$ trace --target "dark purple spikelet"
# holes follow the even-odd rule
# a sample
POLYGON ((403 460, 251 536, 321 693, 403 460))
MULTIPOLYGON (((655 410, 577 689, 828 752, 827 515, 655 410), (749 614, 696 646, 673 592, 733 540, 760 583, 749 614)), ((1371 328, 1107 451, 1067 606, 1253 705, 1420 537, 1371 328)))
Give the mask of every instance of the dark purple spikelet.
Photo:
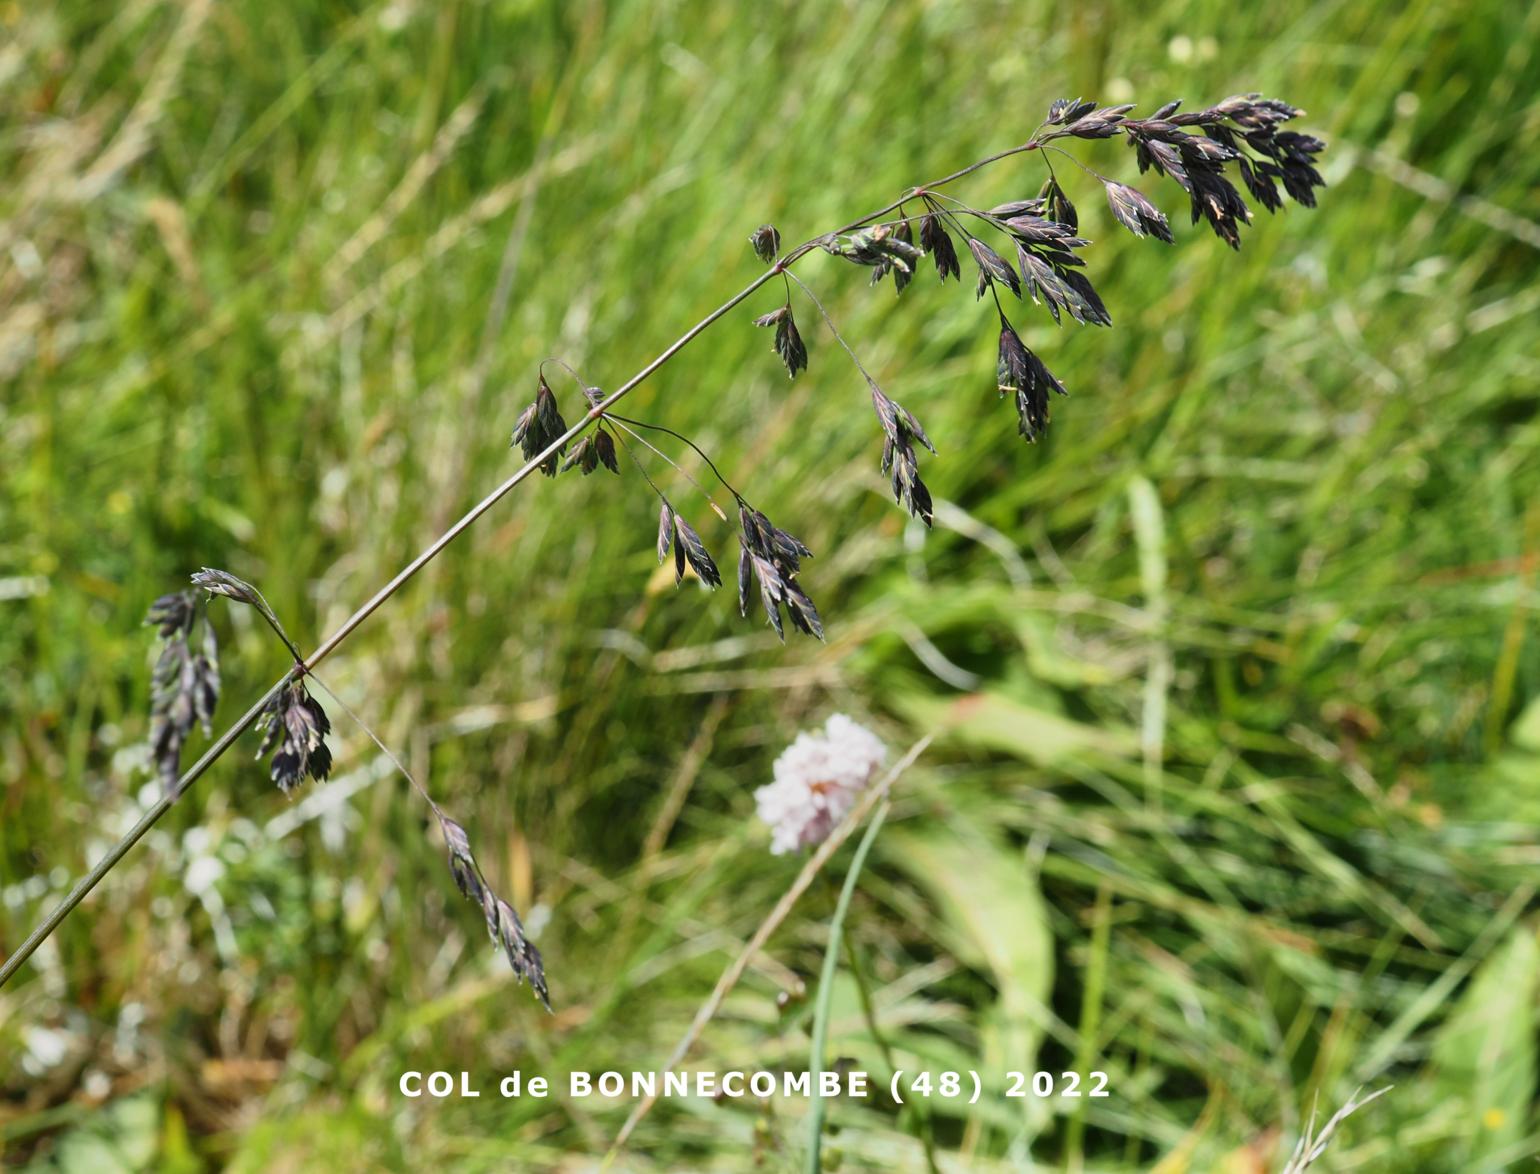
POLYGON ((1047 202, 1041 198, 1011 201, 989 209, 986 215, 995 220, 1007 220, 1012 218, 1026 216, 1043 217, 1047 202))
POLYGON ((226 571, 205 567, 190 577, 193 584, 209 593, 231 599, 257 608, 265 612, 271 611, 260 591, 251 584, 226 571))
POLYGON ((1045 137, 1049 138, 1068 136, 1091 140, 1109 138, 1119 133, 1119 125, 1126 114, 1134 108, 1132 104, 1109 107, 1096 108, 1094 103, 1078 101, 1075 107, 1064 120, 1064 130, 1045 137))
POLYGON ((676 558, 676 585, 682 579, 683 570, 678 561, 682 559, 709 588, 719 587, 722 581, 720 573, 698 533, 686 522, 676 514, 674 521, 676 532, 675 548, 676 558))
POLYGON ((940 280, 944 282, 948 275, 960 281, 960 265, 954 245, 937 212, 931 211, 920 219, 920 244, 924 251, 932 257, 940 280))
POLYGON ((873 406, 884 434, 881 468, 884 473, 891 472, 895 500, 930 527, 933 520, 933 505, 931 496, 919 474, 917 455, 913 444, 917 441, 932 453, 936 451, 920 424, 911 413, 872 384, 871 391, 873 406))
POLYGON ((475 859, 464 827, 435 806, 434 811, 446 843, 450 872, 461 894, 476 903, 481 910, 491 939, 501 948, 518 979, 527 982, 547 1011, 552 1010, 540 951, 526 938, 522 923, 513 907, 492 891, 475 859))
POLYGON ((575 467, 579 468, 584 476, 593 472, 598 466, 597 454, 593 451, 592 434, 581 438, 569 451, 560 466, 560 472, 565 472, 575 467))
POLYGON ((206 736, 212 735, 211 721, 220 692, 217 644, 212 626, 201 608, 198 594, 192 590, 163 595, 151 605, 144 623, 155 626, 163 645, 152 674, 150 739, 154 766, 166 792, 171 793, 180 777, 180 754, 195 724, 201 726, 206 736))
POLYGON ((786 304, 754 320, 754 325, 761 327, 775 327, 774 348, 786 367, 789 377, 795 378, 799 371, 806 369, 808 361, 808 353, 796 325, 790 305, 786 304))
POLYGON ((448 850, 448 861, 452 876, 461 894, 480 903, 480 893, 479 870, 472 854, 467 834, 462 825, 440 812, 436 813, 448 850))
POLYGON ((1167 243, 1173 243, 1173 238, 1167 218, 1138 190, 1118 182, 1107 180, 1104 184, 1109 206, 1115 218, 1134 235, 1141 237, 1149 235, 1167 243))
POLYGON ((285 632, 276 614, 263 595, 254 585, 224 570, 206 567, 190 577, 193 584, 207 592, 210 597, 217 596, 229 599, 255 608, 298 660, 300 655, 285 632))
POLYGON ((666 498, 661 498, 659 516, 656 545, 658 561, 661 567, 667 557, 671 548, 674 529, 674 516, 672 508, 666 498))
POLYGON ((1038 357, 1024 345, 1012 327, 1002 320, 997 371, 998 389, 1001 395, 1012 393, 1018 414, 1020 434, 1030 442, 1034 442, 1045 433, 1049 422, 1049 392, 1067 395, 1065 388, 1048 370, 1038 357))
POLYGON ((781 237, 774 225, 766 223, 756 229, 749 239, 752 247, 759 260, 766 264, 771 264, 779 253, 781 237))
POLYGON ((618 475, 619 471, 616 451, 613 439, 607 431, 601 426, 592 433, 582 438, 570 451, 560 467, 562 473, 576 466, 584 476, 591 474, 601 465, 618 475))
POLYGON ((802 557, 811 557, 811 551, 792 535, 774 526, 764 514, 740 502, 740 557, 738 579, 740 613, 746 617, 750 606, 750 585, 757 582, 768 619, 779 637, 784 641, 784 621, 789 620, 794 628, 822 640, 824 636, 822 621, 812 601, 797 582, 802 557))
POLYGON ((318 782, 325 780, 330 772, 333 758, 324 740, 332 727, 322 706, 313 698, 299 679, 284 685, 266 708, 258 722, 264 734, 256 757, 262 757, 275 750, 270 765, 271 777, 287 795, 308 776, 318 782))
POLYGON ((613 474, 619 475, 619 469, 617 455, 614 440, 607 430, 600 427, 594 437, 594 448, 599 463, 613 474))
POLYGON ((970 236, 966 242, 979 268, 979 278, 977 286, 977 295, 980 299, 994 282, 1004 283, 1018 298, 1021 293, 1020 279, 1014 267, 984 242, 970 236))
POLYGON ((171 640, 190 631, 196 619, 198 596, 193 590, 164 594, 152 603, 143 622, 147 626, 154 625, 161 640, 171 640))
POLYGON ((676 587, 682 582, 686 566, 690 567, 701 581, 711 588, 720 587, 722 580, 719 570, 696 530, 680 517, 667 499, 660 494, 660 508, 656 549, 660 565, 666 560, 671 548, 674 555, 676 587))
MULTIPOLYGON (((914 264, 901 265, 892 266, 895 293, 901 294, 914 276, 914 264)), ((894 228, 894 238, 901 244, 913 247, 913 231, 909 220, 905 219, 894 228)), ((920 250, 915 250, 916 254, 921 255, 920 250)))
MULTIPOLYGON (((560 412, 556 398, 542 374, 539 378, 535 398, 519 415, 512 434, 511 445, 519 446, 526 460, 531 460, 546 449, 567 431, 567 425, 560 412)), ((562 445, 541 463, 540 471, 547 476, 554 477, 558 471, 558 460, 565 452, 566 446, 562 445)))
POLYGON ((1049 219, 1067 225, 1072 232, 1078 231, 1078 212, 1055 177, 1050 177, 1041 190, 1039 198, 1043 201, 1045 214, 1049 219))
POLYGON ((1077 98, 1072 100, 1061 98, 1051 102, 1046 122, 1050 125, 1063 125, 1077 120, 1095 109, 1097 103, 1077 98))
POLYGON ((1077 322, 1111 326, 1110 316, 1082 269, 1084 263, 1075 252, 1091 242, 1077 236, 1070 224, 1023 214, 1001 222, 1001 226, 1014 240, 1025 293, 1035 302, 1045 302, 1057 323, 1061 320, 1061 311, 1067 311, 1077 322))

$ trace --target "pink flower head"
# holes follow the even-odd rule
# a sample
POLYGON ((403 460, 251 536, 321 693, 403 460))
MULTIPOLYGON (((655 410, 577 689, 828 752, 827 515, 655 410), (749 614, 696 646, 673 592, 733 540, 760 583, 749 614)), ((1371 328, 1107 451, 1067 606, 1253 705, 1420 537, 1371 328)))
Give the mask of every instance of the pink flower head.
POLYGON ((820 843, 849 811, 887 757, 886 747, 873 733, 844 714, 831 715, 822 732, 802 732, 773 764, 774 782, 755 790, 758 817, 772 829, 771 852, 778 855, 820 843))

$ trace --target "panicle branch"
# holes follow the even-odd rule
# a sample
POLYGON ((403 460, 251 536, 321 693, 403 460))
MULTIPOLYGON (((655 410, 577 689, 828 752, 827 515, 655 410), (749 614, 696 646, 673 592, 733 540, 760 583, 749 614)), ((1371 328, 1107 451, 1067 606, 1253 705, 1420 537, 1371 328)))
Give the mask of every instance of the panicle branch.
MULTIPOLYGON (((1310 208, 1324 182, 1314 163, 1326 144, 1286 127, 1303 112, 1284 102, 1247 93, 1186 113, 1175 100, 1138 119, 1131 104, 1105 107, 1077 98, 1056 100, 1030 139, 907 192, 882 208, 782 253, 779 230, 765 223, 749 239, 765 271, 711 312, 617 389, 607 394, 557 359, 583 391, 585 413, 569 426, 541 365, 534 398, 516 417, 511 438, 525 462, 366 601, 306 659, 258 590, 229 573, 205 568, 192 578, 196 587, 254 607, 292 655, 294 665, 179 778, 180 755, 195 723, 209 731, 220 684, 214 636, 194 591, 162 596, 149 610, 163 645, 152 676, 151 748, 166 793, 0 967, 1 986, 195 780, 251 726, 260 725, 273 779, 287 792, 307 777, 324 781, 331 767, 328 717, 303 684, 315 667, 449 544, 531 474, 620 472, 615 441, 641 427, 674 437, 701 456, 738 506, 738 601, 746 617, 757 594, 772 628, 784 639, 785 624, 822 640, 824 623, 799 579, 810 550, 731 487, 699 445, 669 428, 611 414, 611 409, 727 314, 779 277, 786 296, 754 323, 774 330, 773 347, 791 378, 808 368, 809 354, 792 312, 790 282, 799 284, 863 376, 882 436, 881 469, 891 475, 895 501, 929 525, 933 500, 919 473, 916 445, 936 452, 915 416, 881 389, 810 288, 790 269, 815 250, 870 270, 873 286, 891 276, 895 294, 910 288, 927 255, 941 282, 962 279, 956 233, 976 268, 975 297, 990 294, 1000 324, 995 385, 1012 399, 1021 435, 1032 442, 1046 435, 1050 394, 1065 395, 1065 387, 1022 340, 1007 315, 1000 291, 1045 307, 1054 320, 1110 327, 1112 317, 1085 272, 1079 214, 1055 173, 1049 153, 1064 155, 1061 141, 1124 138, 1140 171, 1172 180, 1188 197, 1192 222, 1204 221, 1233 249, 1253 216, 1231 175, 1271 214, 1288 199, 1310 208), (939 189, 1004 159, 1036 151, 1050 173, 1037 194, 982 211, 939 189)), ((460 826, 429 800, 449 846, 451 872, 462 892, 481 903, 489 930, 545 1003, 544 969, 512 909, 487 886, 460 826)), ((676 583, 689 573, 711 588, 722 579, 705 541, 656 482, 640 471, 660 502, 656 546, 660 563, 673 553, 676 583)), ((1169 219, 1141 190, 1075 163, 1102 185, 1112 218, 1137 237, 1173 241, 1169 219)), ((683 474, 683 469, 648 441, 643 444, 683 474)))

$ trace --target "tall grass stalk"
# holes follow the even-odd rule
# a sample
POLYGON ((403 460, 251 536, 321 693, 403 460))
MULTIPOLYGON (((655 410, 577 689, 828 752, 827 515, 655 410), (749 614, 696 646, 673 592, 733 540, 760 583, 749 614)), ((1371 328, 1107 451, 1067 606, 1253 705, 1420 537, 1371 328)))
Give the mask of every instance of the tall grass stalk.
MULTIPOLYGON (((786 289, 786 302, 754 324, 775 327, 775 347, 793 378, 807 363, 807 351, 794 323, 791 283, 807 294, 864 377, 884 438, 881 469, 892 474, 894 498, 929 525, 933 515, 931 495, 919 475, 916 445, 936 452, 915 416, 885 394, 842 337, 816 295, 789 270, 808 253, 819 250, 869 269, 874 284, 890 275, 898 292, 911 282, 919 259, 929 254, 940 278, 961 278, 959 256, 948 230, 957 231, 978 269, 977 298, 989 293, 1000 321, 998 390, 1012 395, 1023 437, 1036 441, 1048 425, 1050 393, 1065 394, 1065 388, 1020 338, 1005 313, 998 286, 1044 304, 1057 322, 1065 312, 1078 323, 1111 326, 1111 317, 1081 267, 1078 215, 1046 156, 1049 178, 1038 196, 981 211, 937 189, 1003 159, 1037 150, 1070 157, 1056 141, 1122 138, 1135 150, 1139 167, 1174 179, 1190 198, 1194 223, 1205 217, 1216 234, 1234 248, 1252 214, 1224 169, 1237 169, 1253 199, 1272 212, 1282 205, 1279 183, 1298 204, 1314 206, 1313 189, 1324 182, 1312 162, 1325 143, 1280 127, 1303 112, 1283 102, 1244 94, 1205 109, 1178 113, 1180 101, 1164 104, 1149 118, 1128 118, 1132 105, 1105 107, 1079 99, 1055 101, 1029 140, 908 190, 887 205, 778 255, 781 234, 766 223, 750 239, 766 270, 702 319, 616 390, 606 395, 558 359, 582 389, 589 408, 568 428, 541 370, 538 393, 513 430, 526 463, 462 516, 364 603, 306 659, 300 656, 257 591, 241 583, 235 596, 258 605, 295 657, 293 666, 179 778, 174 754, 164 764, 166 791, 0 967, 1 987, 191 785, 251 726, 263 719, 270 734, 284 724, 266 711, 286 688, 315 726, 317 740, 330 724, 299 683, 411 579, 513 489, 537 470, 553 477, 568 444, 599 423, 560 467, 592 472, 601 463, 618 474, 613 440, 601 423, 612 408, 728 312, 778 277, 786 289), (1019 259, 1020 269, 973 233, 998 234, 1019 259), (904 211, 911 202, 925 209, 918 217, 904 211)), ((775 632, 784 637, 782 608, 796 629, 823 638, 823 622, 796 577, 808 549, 750 506, 695 443, 666 427, 644 424, 675 436, 699 453, 738 504, 742 526, 738 579, 739 610, 747 617, 754 582, 775 632)), ((722 578, 704 543, 651 478, 646 479, 660 500, 659 561, 673 548, 677 584, 688 566, 708 584, 718 586, 722 578)), ((1079 165, 1102 184, 1113 217, 1136 236, 1173 241, 1168 219, 1141 192, 1079 165)), ((331 762, 325 747, 311 777, 324 778, 331 762)))
POLYGON ((777 275, 773 269, 756 279, 693 326, 661 354, 488 494, 383 586, 310 655, 290 668, 234 723, 208 749, 72 889, 12 955, 0 964, 0 987, 4 985, 80 903, 182 796, 256 721, 284 687, 318 665, 338 647, 380 607, 492 507, 598 419, 604 409, 621 400, 706 329, 777 275))
POLYGON ((827 1041, 828 1024, 844 924, 861 871, 891 807, 890 801, 884 800, 876 809, 854 853, 830 923, 815 1006, 809 1065, 812 1099, 809 1117, 809 1149, 806 1169, 812 1174, 822 1171, 822 1138, 826 1107, 825 1098, 820 1095, 819 1084, 827 1041))

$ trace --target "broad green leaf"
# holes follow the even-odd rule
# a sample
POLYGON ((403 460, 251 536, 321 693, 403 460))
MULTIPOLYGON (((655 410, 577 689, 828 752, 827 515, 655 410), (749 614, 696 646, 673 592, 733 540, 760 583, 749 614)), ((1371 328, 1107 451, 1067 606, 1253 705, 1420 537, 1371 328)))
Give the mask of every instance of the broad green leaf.
MULTIPOLYGON (((1035 878, 1019 854, 984 832, 939 826, 923 831, 891 830, 884 856, 904 869, 934 898, 945 932, 944 943, 961 962, 991 976, 998 998, 981 1031, 983 1048, 977 1064, 981 1072, 1032 1071, 1048 1016, 1054 969, 1053 944, 1043 901, 1035 878)), ((1041 1126, 1046 1105, 1033 1097, 1021 1101, 1031 1131, 1041 1126)))
POLYGON ((1526 1137, 1536 1081, 1535 1000, 1540 978, 1540 944, 1533 926, 1520 924, 1479 968, 1475 977, 1438 1033, 1432 1055, 1438 1087, 1444 1100, 1464 1102, 1469 1123, 1468 1169, 1483 1169, 1481 1162, 1526 1137))
POLYGON ((1510 736, 1513 744, 1522 749, 1540 753, 1540 698, 1536 698, 1528 704, 1515 721, 1511 729, 1510 736))
POLYGON ((986 692, 967 695, 951 701, 917 694, 896 697, 895 706, 918 728, 937 731, 942 738, 978 747, 1009 753, 1039 765, 1048 765, 1089 750, 1127 758, 1138 752, 1138 736, 1134 731, 1119 727, 1093 726, 1030 706, 995 692, 986 692))

